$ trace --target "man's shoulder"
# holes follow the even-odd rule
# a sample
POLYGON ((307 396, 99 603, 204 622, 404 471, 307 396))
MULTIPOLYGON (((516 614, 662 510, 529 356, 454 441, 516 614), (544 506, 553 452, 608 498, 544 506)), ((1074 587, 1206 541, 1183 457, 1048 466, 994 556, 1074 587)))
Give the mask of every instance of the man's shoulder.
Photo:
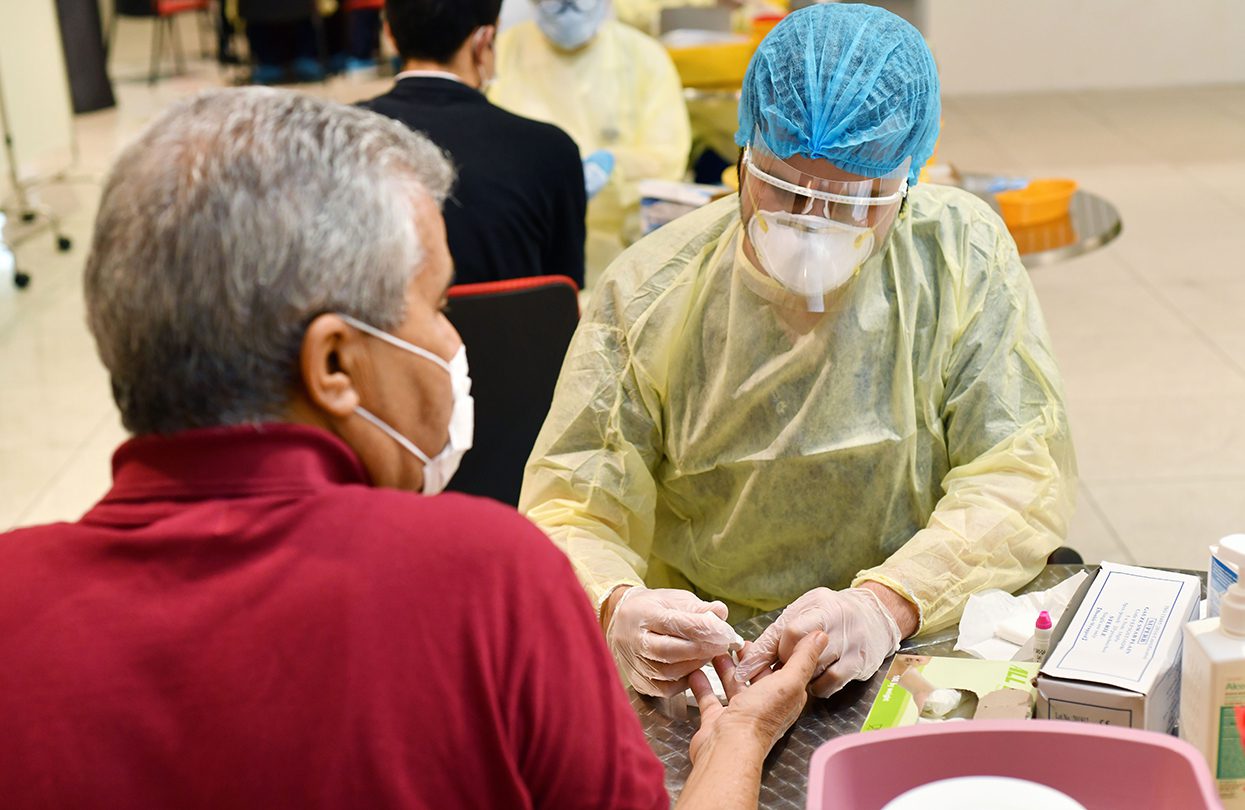
POLYGON ((556 125, 523 117, 494 104, 490 100, 487 105, 491 122, 495 122, 500 131, 495 134, 503 136, 514 134, 524 139, 529 143, 552 152, 560 152, 572 157, 578 162, 579 150, 572 138, 563 130, 556 125))
POLYGON ((512 508, 490 499, 450 492, 431 497, 393 489, 357 485, 334 488, 320 496, 308 510, 308 518, 315 523, 315 513, 336 514, 354 527, 354 534, 366 536, 366 542, 359 543, 357 536, 346 551, 377 555, 383 559, 424 563, 430 555, 447 564, 469 563, 477 566, 485 561, 508 566, 518 563, 537 565, 556 550, 544 534, 512 508))
POLYGON ((966 190, 952 186, 924 183, 912 189, 908 196, 913 224, 938 223, 944 225, 976 227, 997 231, 1007 230, 998 215, 984 199, 966 190))
POLYGON ((933 274, 931 281, 960 295, 982 294, 986 286, 996 282, 1028 284, 1028 278, 1007 228, 998 214, 983 198, 961 188, 922 183, 909 194, 912 233, 917 243, 917 250, 925 256, 928 271, 933 274))
POLYGON ((601 285, 625 296, 645 295, 676 282, 685 271, 702 263, 706 253, 716 250, 719 242, 739 216, 738 196, 733 194, 695 210, 659 228, 630 246, 611 263, 602 278, 601 285))

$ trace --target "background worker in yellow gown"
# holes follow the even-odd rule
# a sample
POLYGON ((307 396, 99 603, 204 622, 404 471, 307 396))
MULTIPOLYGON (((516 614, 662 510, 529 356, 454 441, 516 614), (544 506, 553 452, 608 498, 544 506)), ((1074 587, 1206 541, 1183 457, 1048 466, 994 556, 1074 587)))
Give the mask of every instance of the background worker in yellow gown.
POLYGON ((488 96, 493 102, 517 114, 558 125, 575 140, 585 160, 585 174, 590 198, 587 217, 586 261, 590 288, 594 278, 639 232, 639 180, 648 179, 680 180, 685 174, 691 146, 690 127, 680 81, 669 55, 656 40, 609 17, 610 0, 534 0, 536 20, 511 27, 498 38, 496 54, 497 79, 488 96))
POLYGON ((551 409, 526 471, 520 507, 564 549, 596 605, 619 668, 642 693, 669 695, 683 689, 687 674, 738 642, 726 622, 789 606, 741 660, 743 678, 785 659, 801 636, 822 629, 831 636, 811 689, 822 696, 873 673, 906 635, 952 624, 971 593, 986 588, 1015 589, 1036 575, 1065 535, 1074 500, 1075 465, 1058 372, 1035 294, 1006 228, 985 203, 960 189, 916 184, 937 136, 940 108, 936 68, 920 33, 894 15, 860 3, 811 6, 786 17, 762 43, 747 73, 740 108, 741 192, 671 223, 632 247, 608 269, 569 349, 551 409))

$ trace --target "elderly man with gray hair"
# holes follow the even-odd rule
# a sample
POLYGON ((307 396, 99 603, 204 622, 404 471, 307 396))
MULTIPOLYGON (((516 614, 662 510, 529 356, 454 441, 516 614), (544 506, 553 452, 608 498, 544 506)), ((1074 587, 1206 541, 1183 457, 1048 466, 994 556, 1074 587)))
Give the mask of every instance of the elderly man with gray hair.
MULTIPOLYGON (((115 452, 112 490, 80 520, 0 534, 0 790, 6 807, 664 807, 663 770, 648 748, 570 564, 537 529, 501 504, 440 492, 471 439, 470 381, 460 338, 441 312, 453 272, 440 210, 454 175, 444 156, 423 137, 371 113, 284 92, 250 89, 208 93, 174 106, 120 156, 103 192, 85 281, 89 319, 130 439, 115 452)), ((785 668, 751 687, 730 686, 732 705, 723 708, 702 676, 693 679, 703 712, 685 804, 724 807, 755 803, 762 758, 799 712, 823 638, 811 638, 785 668)))

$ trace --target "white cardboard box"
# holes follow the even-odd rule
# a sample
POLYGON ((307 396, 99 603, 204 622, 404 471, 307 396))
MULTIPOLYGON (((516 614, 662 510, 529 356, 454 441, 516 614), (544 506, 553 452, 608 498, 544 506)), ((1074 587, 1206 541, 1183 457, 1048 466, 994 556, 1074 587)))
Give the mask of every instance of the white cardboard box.
POLYGON ((1037 681, 1039 718, 1070 720, 1169 732, 1173 731, 1179 710, 1180 666, 1184 624, 1197 617, 1202 585, 1197 577, 1165 571, 1103 562, 1097 574, 1082 586, 1053 635, 1052 649, 1043 663, 1037 681))

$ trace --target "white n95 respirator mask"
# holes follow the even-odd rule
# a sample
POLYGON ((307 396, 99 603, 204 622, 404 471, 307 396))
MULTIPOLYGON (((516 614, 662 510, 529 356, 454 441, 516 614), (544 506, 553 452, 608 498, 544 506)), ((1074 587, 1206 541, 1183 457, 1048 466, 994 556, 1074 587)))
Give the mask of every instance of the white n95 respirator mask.
POLYGON ((863 263, 872 255, 876 243, 873 229, 829 220, 818 216, 783 212, 755 211, 749 223, 748 237, 764 271, 790 291, 807 299, 810 311, 819 311, 825 296, 843 286, 854 277, 863 263))
POLYGON ((356 407, 356 413, 382 431, 423 463, 423 495, 436 495, 444 490, 457 470, 463 456, 473 446, 474 424, 474 401, 470 394, 472 384, 465 346, 461 346, 449 363, 436 354, 347 315, 340 314, 341 318, 353 327, 393 346, 416 355, 439 366, 450 375, 453 401, 448 430, 448 441, 438 454, 431 457, 391 426, 361 406, 356 407))
POLYGON ((824 169, 830 176, 813 175, 770 152, 758 129, 742 158, 748 181, 740 191, 751 201, 751 213, 745 232, 761 270, 793 294, 805 299, 809 312, 824 312, 826 296, 848 284, 881 246, 906 196, 910 157, 884 176, 832 179, 846 173, 829 164, 824 169))

